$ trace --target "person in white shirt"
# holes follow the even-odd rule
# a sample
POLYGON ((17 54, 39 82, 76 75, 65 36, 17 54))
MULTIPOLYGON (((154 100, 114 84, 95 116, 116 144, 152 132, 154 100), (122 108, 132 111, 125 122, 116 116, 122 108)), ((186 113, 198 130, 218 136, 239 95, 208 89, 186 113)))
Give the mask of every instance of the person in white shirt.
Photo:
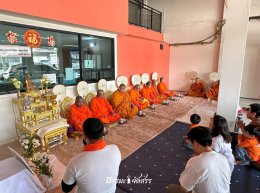
POLYGON ((223 117, 219 115, 215 115, 211 120, 210 124, 210 128, 212 128, 212 131, 211 131, 213 139, 212 140, 212 146, 213 150, 225 156, 228 161, 230 168, 231 174, 234 168, 235 159, 232 153, 231 144, 231 137, 229 133, 228 124, 227 120, 223 117))
POLYGON ((88 118, 83 125, 83 137, 86 144, 82 153, 71 159, 68 164, 65 174, 62 181, 62 190, 65 192, 70 192, 76 185, 77 187, 76 193, 115 193, 116 189, 116 183, 118 175, 120 162, 121 162, 121 153, 116 145, 106 145, 105 141, 102 138, 104 134, 104 125, 99 119, 95 118, 88 118))
POLYGON ((212 144, 212 137, 209 129, 205 127, 200 126, 192 129, 188 134, 188 138, 191 142, 194 151, 197 155, 191 158, 187 163, 185 169, 181 174, 179 181, 181 185, 171 184, 166 187, 166 191, 169 193, 183 193, 187 192, 198 193, 230 193, 230 180, 231 176, 230 169, 227 159, 221 154, 214 151, 211 146, 212 144))

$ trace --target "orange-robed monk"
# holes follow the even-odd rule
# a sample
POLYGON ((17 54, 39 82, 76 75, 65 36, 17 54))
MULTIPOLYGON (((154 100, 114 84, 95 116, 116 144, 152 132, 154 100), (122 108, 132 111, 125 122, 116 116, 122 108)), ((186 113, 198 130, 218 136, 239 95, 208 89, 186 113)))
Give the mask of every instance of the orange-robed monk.
POLYGON ((114 109, 115 112, 119 114, 122 118, 126 118, 128 119, 132 118, 138 113, 138 109, 137 106, 135 106, 131 100, 129 95, 126 91, 126 85, 122 84, 121 84, 118 89, 118 90, 113 93, 111 97, 111 104, 114 109))
POLYGON ((217 81, 213 83, 213 85, 207 93, 207 98, 210 98, 212 100, 217 100, 218 99, 219 87, 219 81, 217 81))
POLYGON ((148 81, 141 91, 141 93, 142 97, 148 100, 150 104, 161 104, 163 100, 164 99, 162 99, 159 97, 155 97, 152 92, 151 86, 151 82, 149 81, 148 81))
POLYGON ((205 86, 204 81, 203 81, 198 78, 196 78, 194 83, 191 86, 188 92, 187 93, 188 96, 197 97, 205 97, 206 95, 205 90, 205 86))
POLYGON ((82 127, 85 120, 88 118, 92 117, 92 113, 89 109, 84 103, 83 105, 83 98, 81 96, 77 96, 76 99, 75 103, 71 106, 70 111, 70 113, 68 123, 73 126, 73 129, 78 131, 82 131, 82 127))
POLYGON ((144 100, 141 96, 139 92, 140 92, 141 88, 139 84, 136 84, 129 92, 130 97, 132 102, 137 106, 139 110, 142 110, 148 107, 149 103, 148 101, 144 100))
POLYGON ((160 82, 157 87, 159 92, 161 95, 165 95, 167 97, 173 97, 174 95, 174 91, 172 91, 168 90, 168 89, 165 84, 164 81, 164 77, 161 77, 160 80, 160 82))
POLYGON ((157 87, 157 80, 152 80, 152 83, 151 90, 154 97, 158 97, 164 100, 168 99, 166 98, 168 97, 164 95, 160 95, 160 94, 157 87))
POLYGON ((112 107, 109 103, 105 97, 105 94, 103 90, 98 90, 97 92, 97 96, 93 98, 90 104, 90 110, 92 111, 93 117, 100 119, 102 122, 106 124, 115 122, 119 120, 120 119, 120 115, 115 113, 112 108, 112 107))

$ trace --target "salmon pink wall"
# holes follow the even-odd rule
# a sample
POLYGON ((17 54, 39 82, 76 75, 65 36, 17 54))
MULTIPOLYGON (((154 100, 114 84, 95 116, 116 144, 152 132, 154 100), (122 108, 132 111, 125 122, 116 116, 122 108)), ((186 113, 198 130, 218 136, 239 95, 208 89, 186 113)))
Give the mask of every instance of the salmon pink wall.
POLYGON ((2 0, 0 4, 0 10, 4 10, 12 12, 44 18, 64 22, 100 29, 106 30, 119 33, 127 33, 128 27, 128 0, 63 0, 2 0))
POLYGON ((142 38, 146 39, 150 39, 156 41, 163 41, 163 35, 161 33, 151 30, 147 30, 146 28, 140 27, 133 25, 128 25, 128 33, 130 36, 142 38))
MULTIPOLYGON (((131 36, 131 34, 127 35, 118 35, 118 76, 122 75, 126 76, 130 79, 132 75, 137 74, 148 73, 150 76, 153 72, 157 72, 159 76, 164 76, 168 81, 169 73, 169 45, 161 41, 148 40, 151 36, 153 38, 153 31, 142 28, 140 29, 146 30, 146 39, 131 36), (160 44, 163 44, 163 50, 160 50, 160 44), (149 30, 152 35, 149 37, 149 30)), ((140 34, 144 34, 143 32, 138 30, 140 34)), ((160 35, 162 36, 160 33, 156 32, 160 35)))

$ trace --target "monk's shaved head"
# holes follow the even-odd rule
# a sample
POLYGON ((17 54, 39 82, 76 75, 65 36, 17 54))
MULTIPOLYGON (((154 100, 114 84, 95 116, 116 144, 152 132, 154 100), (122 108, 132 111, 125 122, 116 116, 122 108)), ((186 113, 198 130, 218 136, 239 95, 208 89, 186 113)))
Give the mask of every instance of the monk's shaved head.
POLYGON ((76 99, 75 104, 77 105, 75 106, 81 107, 83 104, 83 98, 81 96, 77 96, 76 99))
POLYGON ((134 86, 135 90, 140 91, 141 90, 141 86, 138 84, 137 84, 134 86))
POLYGON ((76 98, 76 102, 78 100, 82 100, 84 99, 80 96, 77 96, 76 98))
POLYGON ((161 83, 164 79, 164 77, 161 77, 160 80, 161 83))
POLYGON ((157 80, 152 80, 152 84, 155 85, 157 84, 157 80))
POLYGON ((133 87, 136 89, 140 89, 140 86, 141 85, 137 84, 133 87))
POLYGON ((97 96, 100 97, 104 96, 105 94, 103 90, 102 89, 98 89, 100 90, 97 90, 97 96))
POLYGON ((120 89, 125 90, 126 89, 126 85, 122 83, 122 84, 119 85, 119 89, 122 90, 120 89))
POLYGON ((150 86, 151 84, 151 82, 149 80, 146 84, 146 86, 150 86))

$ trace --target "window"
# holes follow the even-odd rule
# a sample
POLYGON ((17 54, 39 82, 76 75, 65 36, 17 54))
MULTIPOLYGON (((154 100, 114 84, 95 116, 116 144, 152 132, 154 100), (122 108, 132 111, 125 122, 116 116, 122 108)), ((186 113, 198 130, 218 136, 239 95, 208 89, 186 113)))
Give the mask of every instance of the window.
POLYGON ((43 75, 49 75, 55 78, 50 86, 54 86, 55 84, 74 85, 80 80, 84 80, 88 82, 96 82, 103 77, 107 80, 114 80, 114 42, 112 38, 108 38, 75 33, 61 32, 54 30, 48 30, 37 28, 33 28, 26 26, 19 27, 12 25, 0 24, 0 94, 4 94, 16 92, 16 91, 11 82, 11 78, 16 78, 24 84, 22 91, 25 91, 25 77, 28 74, 35 85, 39 88, 41 88, 40 81, 43 75), (41 41, 38 47, 36 46, 28 46, 28 42, 25 41, 28 30, 34 30, 32 35, 35 31, 36 43, 41 41), (40 36, 40 40, 36 39, 40 36))
POLYGON ((114 57, 113 50, 114 50, 113 41, 113 39, 94 36, 82 36, 82 61, 83 67, 82 65, 83 73, 83 80, 90 81, 97 81, 102 78, 106 79, 107 80, 113 80, 115 75, 114 74, 114 60, 113 62, 114 57))

